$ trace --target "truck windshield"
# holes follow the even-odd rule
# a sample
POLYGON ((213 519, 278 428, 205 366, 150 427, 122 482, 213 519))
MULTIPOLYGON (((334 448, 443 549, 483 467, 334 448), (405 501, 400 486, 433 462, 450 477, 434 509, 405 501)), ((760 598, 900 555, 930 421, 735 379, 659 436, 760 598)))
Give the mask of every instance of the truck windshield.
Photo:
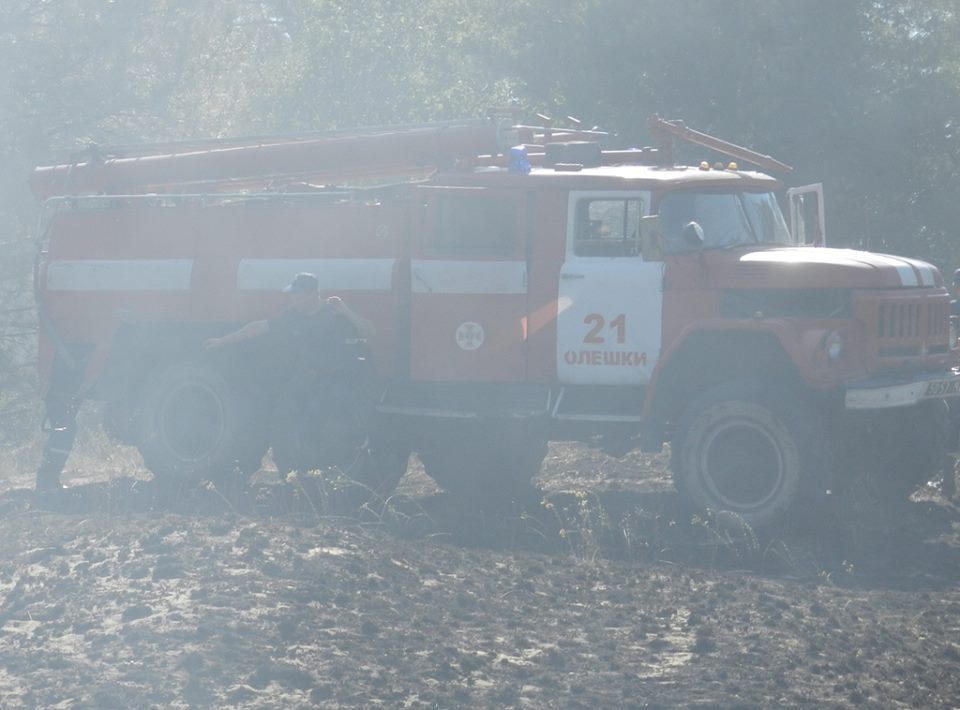
POLYGON ((699 244, 690 239, 690 231, 685 228, 692 222, 696 222, 702 231, 704 249, 728 247, 743 244, 770 244, 787 245, 791 243, 789 231, 773 193, 728 192, 701 192, 677 191, 664 197, 659 205, 660 226, 664 239, 664 248, 669 254, 699 248, 699 244))

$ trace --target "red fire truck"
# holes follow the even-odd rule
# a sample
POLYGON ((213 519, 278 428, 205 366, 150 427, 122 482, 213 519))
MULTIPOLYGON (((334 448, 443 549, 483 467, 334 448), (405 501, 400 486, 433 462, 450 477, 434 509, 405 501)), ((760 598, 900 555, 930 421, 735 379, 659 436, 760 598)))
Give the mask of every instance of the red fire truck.
POLYGON ((960 393, 949 337, 949 297, 937 268, 911 258, 824 247, 822 196, 817 185, 782 194, 779 180, 731 162, 676 165, 670 147, 680 139, 771 172, 790 169, 771 158, 655 117, 648 124, 657 148, 605 151, 592 131, 516 125, 494 116, 490 120, 90 151, 69 163, 36 168, 32 188, 44 202, 36 275, 42 373, 61 367, 80 372, 75 397, 102 400, 109 432, 139 448, 147 465, 160 477, 208 477, 228 469, 255 470, 270 444, 257 385, 263 362, 252 352, 204 353, 200 342, 283 309, 281 289, 298 271, 315 273, 324 295, 336 294, 377 327, 367 353, 377 394, 366 434, 367 468, 382 493, 394 486, 416 451, 430 476, 450 491, 475 495, 508 490, 537 473, 550 441, 599 437, 611 452, 670 449, 675 488, 696 508, 733 511, 750 525, 771 525, 797 509, 856 482, 905 495, 940 466, 951 399, 960 393))

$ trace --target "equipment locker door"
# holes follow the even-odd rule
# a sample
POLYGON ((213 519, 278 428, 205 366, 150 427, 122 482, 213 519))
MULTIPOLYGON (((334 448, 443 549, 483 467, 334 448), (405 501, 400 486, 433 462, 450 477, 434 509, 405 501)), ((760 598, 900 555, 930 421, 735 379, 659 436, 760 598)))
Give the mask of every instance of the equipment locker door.
POLYGON ((419 190, 424 202, 423 225, 414 241, 411 262, 411 379, 425 381, 483 382, 488 381, 523 381, 526 372, 525 339, 527 300, 527 274, 522 203, 518 194, 481 188, 423 187, 419 190))
POLYGON ((645 247, 641 225, 649 204, 649 194, 636 192, 572 192, 569 199, 566 254, 560 273, 557 332, 557 370, 560 381, 567 384, 630 385, 647 385, 660 353, 663 298, 663 263, 647 248, 647 260, 643 254, 645 247))

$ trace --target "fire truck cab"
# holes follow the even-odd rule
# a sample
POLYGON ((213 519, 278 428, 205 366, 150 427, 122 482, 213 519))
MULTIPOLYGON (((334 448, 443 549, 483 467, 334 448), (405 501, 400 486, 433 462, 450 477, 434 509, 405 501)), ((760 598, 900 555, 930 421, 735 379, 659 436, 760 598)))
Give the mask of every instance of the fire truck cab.
POLYGON ((80 373, 75 396, 105 400, 109 429, 121 440, 135 444, 158 477, 207 477, 226 470, 255 470, 269 445, 263 352, 252 347, 214 356, 199 349, 203 339, 277 313, 284 305, 281 289, 298 271, 317 274, 323 296, 337 294, 377 327, 365 356, 374 367, 360 478, 382 494, 394 487, 414 450, 440 486, 474 497, 515 490, 538 471, 549 441, 601 435, 610 451, 671 449, 674 480, 680 495, 700 510, 729 510, 754 527, 781 523, 800 501, 820 500, 844 486, 867 485, 903 496, 934 474, 943 460, 950 400, 960 394, 949 338, 949 296, 935 266, 903 257, 824 247, 823 198, 818 186, 795 190, 788 197, 790 225, 781 210, 779 180, 731 162, 675 165, 670 147, 679 138, 772 171, 790 169, 765 156, 654 117, 649 128, 659 147, 625 151, 603 150, 590 132, 483 122, 103 151, 71 164, 37 168, 33 189, 45 199, 36 275, 42 373, 65 367, 80 373))

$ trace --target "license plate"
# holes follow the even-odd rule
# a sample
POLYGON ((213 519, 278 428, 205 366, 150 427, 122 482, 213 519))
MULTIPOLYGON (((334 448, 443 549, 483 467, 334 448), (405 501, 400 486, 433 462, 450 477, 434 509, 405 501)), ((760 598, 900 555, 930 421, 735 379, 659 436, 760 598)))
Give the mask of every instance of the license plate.
POLYGON ((960 393, 960 380, 950 380, 948 381, 941 381, 929 383, 926 390, 926 397, 939 397, 955 395, 960 393))

